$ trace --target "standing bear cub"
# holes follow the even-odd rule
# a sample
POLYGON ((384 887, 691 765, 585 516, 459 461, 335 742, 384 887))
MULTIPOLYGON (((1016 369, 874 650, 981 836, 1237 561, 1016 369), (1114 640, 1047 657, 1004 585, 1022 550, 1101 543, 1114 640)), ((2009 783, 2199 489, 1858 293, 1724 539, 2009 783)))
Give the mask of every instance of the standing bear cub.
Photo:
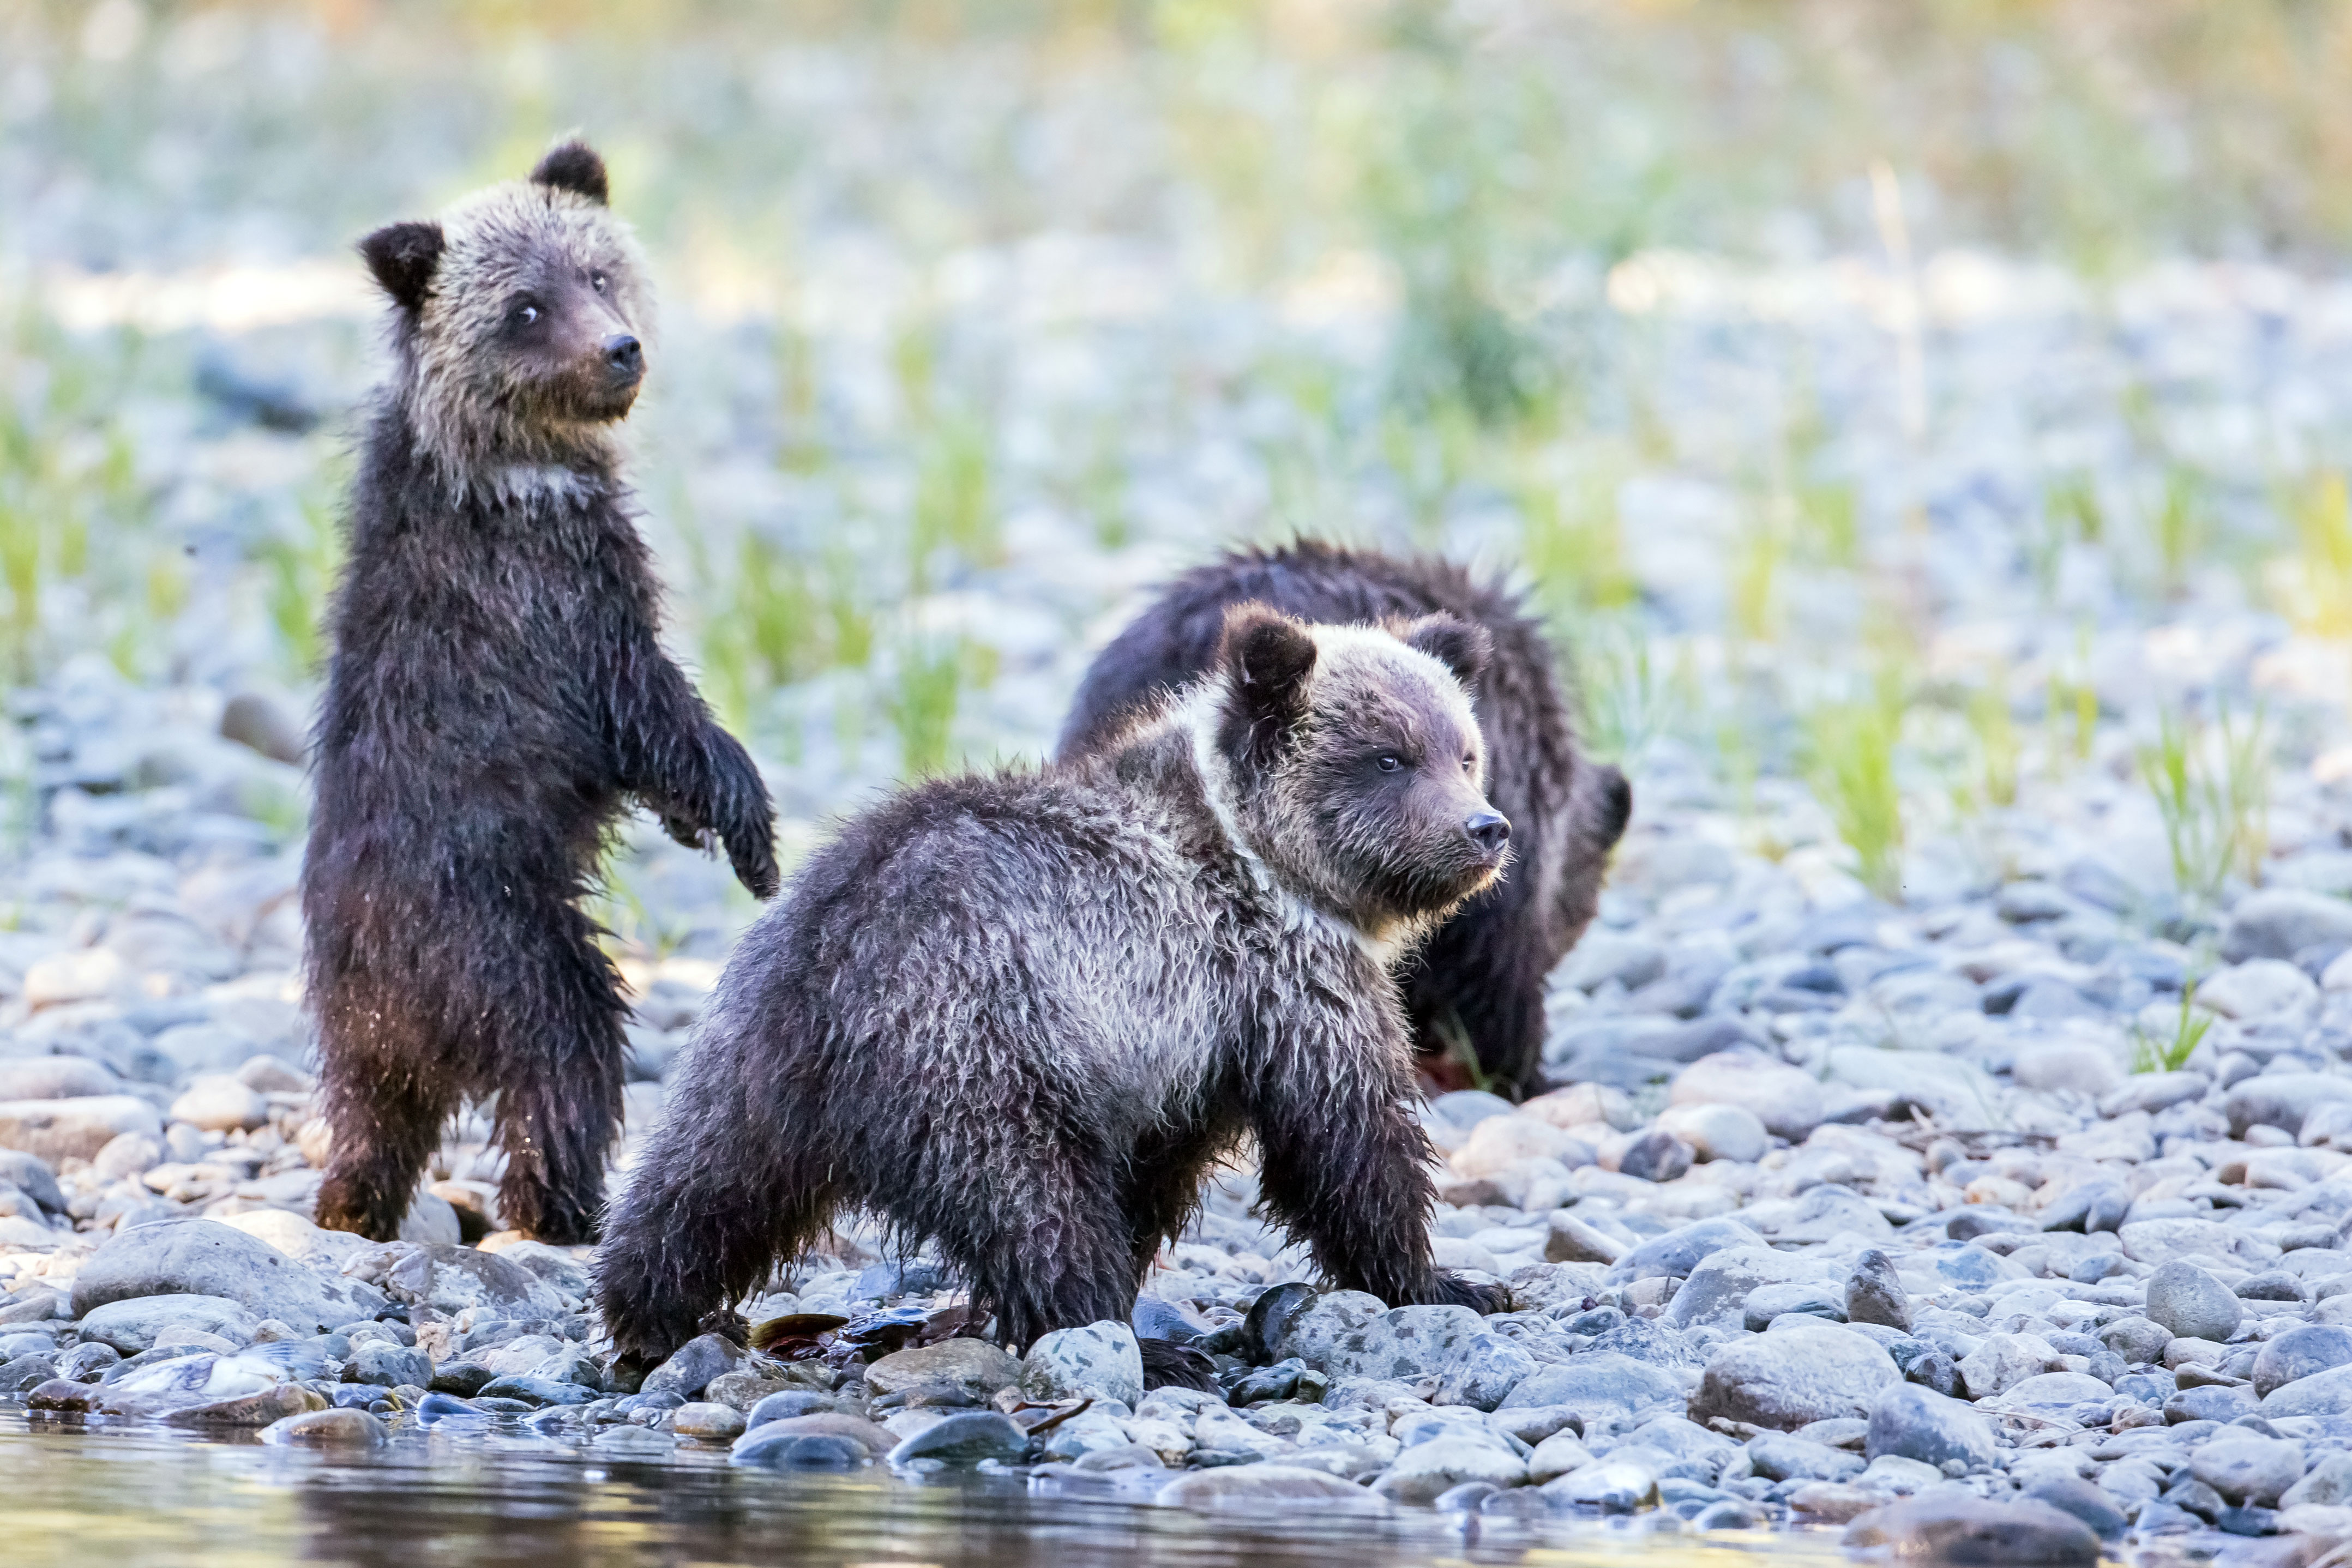
POLYGON ((1483 628, 1493 640, 1493 654, 1471 687, 1475 707, 1491 755, 1493 800, 1514 823, 1511 873, 1466 903, 1398 977, 1425 1071, 1446 1087, 1469 1087, 1459 1056, 1466 1044, 1487 1083, 1516 1099, 1541 1091, 1547 976, 1595 917, 1602 873, 1631 814, 1631 791, 1621 771, 1581 754, 1549 639, 1511 593, 1433 556, 1401 557, 1304 540, 1276 550, 1236 550, 1179 579, 1101 653, 1087 671, 1063 732, 1058 754, 1067 758, 1113 746, 1137 713, 1202 674, 1214 655, 1224 614, 1232 604, 1255 600, 1311 622, 1377 622, 1444 612, 1483 628))
POLYGON ((605 1324, 622 1354, 663 1358, 809 1241, 838 1205, 866 1208, 906 1239, 935 1242, 1014 1346, 1052 1330, 1128 1317, 1151 1259, 1187 1222, 1210 1165, 1252 1134, 1265 1205, 1335 1283, 1396 1303, 1499 1306, 1501 1294, 1434 1268, 1428 1231, 1433 1195, 1406 1029, 1388 966, 1507 864, 1510 827, 1483 796, 1486 754, 1465 691, 1488 652, 1485 632, 1442 615, 1387 629, 1306 625, 1260 605, 1230 612, 1212 673, 1098 751, 1070 764, 919 785, 852 821, 743 937, 706 1011, 657 1127, 608 1219, 596 1272, 605 1324))
POLYGON ((436 222, 398 223, 367 236, 359 249, 392 303, 394 371, 376 399, 349 509, 349 562, 330 614, 333 653, 314 748, 316 799, 302 884, 310 999, 317 1017, 331 1150, 318 1222, 384 1240, 396 1235, 426 1159, 463 1096, 491 1097, 506 1166, 499 1203, 506 1224, 559 1244, 592 1239, 603 1204, 604 1159, 620 1124, 625 1045, 616 977, 580 906, 614 817, 635 798, 684 842, 717 836, 746 886, 764 897, 776 889, 772 810, 761 777, 657 643, 657 585, 613 437, 645 376, 646 284, 629 232, 609 214, 604 164, 576 141, 551 152, 530 178, 478 193, 436 222))

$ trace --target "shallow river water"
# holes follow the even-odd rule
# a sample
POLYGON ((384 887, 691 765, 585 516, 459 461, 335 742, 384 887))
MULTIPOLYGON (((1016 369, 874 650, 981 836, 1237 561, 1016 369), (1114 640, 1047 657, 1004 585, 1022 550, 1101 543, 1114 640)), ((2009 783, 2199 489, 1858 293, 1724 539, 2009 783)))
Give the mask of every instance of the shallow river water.
POLYGON ((1839 1561, 1834 1532, 1693 1539, 1590 1524, 1555 1526, 1540 1537, 1516 1527, 1471 1534, 1425 1511, 1381 1522, 1305 1518, 1290 1522, 1247 1522, 1106 1499, 1034 1495, 1015 1478, 905 1482, 882 1472, 794 1475, 730 1468, 719 1456, 658 1465, 605 1460, 530 1438, 399 1435, 386 1448, 353 1457, 188 1438, 152 1430, 113 1430, 0 1415, 0 1561, 15 1568, 251 1568, 295 1563, 390 1567, 782 1563, 818 1565, 1010 1564, 1291 1568, 1370 1568, 1447 1563, 1705 1564, 1733 1568, 1761 1560, 1804 1568, 1839 1561))

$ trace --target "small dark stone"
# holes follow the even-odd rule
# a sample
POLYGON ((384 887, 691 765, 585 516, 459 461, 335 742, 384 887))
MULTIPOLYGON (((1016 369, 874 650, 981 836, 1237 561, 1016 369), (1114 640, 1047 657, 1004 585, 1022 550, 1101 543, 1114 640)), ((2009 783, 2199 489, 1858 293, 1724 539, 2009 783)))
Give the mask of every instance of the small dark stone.
POLYGON ((2217 1520, 2228 1506, 2219 1492, 2204 1482, 2191 1478, 2186 1478, 2168 1488, 2161 1496, 2165 1502, 2196 1515, 2210 1522, 2217 1520))
POLYGON ((344 1385, 326 1389, 331 1407, 366 1409, 383 1398, 384 1390, 377 1386, 365 1385, 344 1385))
POLYGON ((689 1341, 646 1377, 643 1386, 648 1392, 658 1390, 690 1399, 703 1392, 712 1378, 735 1369, 748 1355, 743 1347, 719 1333, 706 1333, 689 1341))
POLYGON ((430 1359, 418 1351, 379 1341, 370 1341, 358 1346, 343 1375, 346 1382, 390 1388, 408 1385, 425 1385, 433 1379, 434 1374, 430 1359))
POLYGON ((2242 1300, 2300 1301, 2305 1299, 2303 1287, 2295 1277, 2282 1270, 2271 1270, 2252 1276, 2240 1283, 2233 1292, 2242 1300))
POLYGON ((1561 1326, 1566 1333, 1591 1337, 1604 1334, 1622 1326, 1627 1321, 1623 1312, 1616 1307, 1603 1306, 1581 1312, 1567 1320, 1561 1326))
POLYGON ((2041 1229, 2038 1222, 1985 1205, 1969 1207, 1945 1222, 1945 1234, 1954 1241, 1968 1241, 1985 1234, 2033 1232, 2041 1229))
POLYGON ((2098 1233, 2117 1231, 2129 1209, 2133 1196, 2118 1182, 2096 1180, 2082 1183, 2063 1193, 2042 1212, 2041 1223, 2042 1230, 2098 1233))
POLYGON ((37 1386, 58 1375, 58 1358, 54 1351, 26 1354, 0 1364, 0 1396, 11 1396, 37 1386))
POLYGON ((436 1365, 429 1385, 432 1390, 463 1398, 470 1398, 495 1379, 496 1375, 479 1363, 453 1359, 436 1365))
POLYGON ((478 1390, 477 1399, 497 1398, 517 1401, 530 1407, 578 1405, 593 1402, 599 1396, 596 1392, 575 1384, 559 1382, 553 1379, 526 1375, 497 1378, 478 1390))
POLYGON ((1950 1398, 1962 1398, 1962 1381, 1958 1365, 1948 1354, 1941 1351, 1931 1351, 1927 1354, 1917 1357, 1903 1371, 1906 1380, 1950 1398))
POLYGON ((1845 1313, 1849 1322, 1882 1325, 1907 1333, 1913 1326, 1910 1301, 1891 1259, 1881 1249, 1867 1249, 1859 1256, 1844 1287, 1845 1313))
POLYGON ((420 1422, 428 1423, 451 1417, 482 1417, 488 1413, 477 1406, 447 1392, 428 1392, 416 1405, 415 1413, 420 1422))
POLYGON ((2129 1522, 2105 1492, 2089 1482, 2076 1477, 2054 1477, 2030 1487, 2027 1495, 2052 1505, 2083 1521, 2103 1540, 2111 1541, 2120 1537, 2129 1522))
POLYGON ((2213 1521, 2221 1531, 2241 1536, 2256 1537, 2277 1533, 2280 1528, 2277 1512, 2271 1509, 2251 1505, 2234 1505, 2223 1508, 2213 1521))
POLYGON ((1205 1323, 1187 1307, 1148 1294, 1139 1294, 1130 1315, 1130 1325, 1139 1339, 1155 1338, 1188 1344, 1207 1331, 1205 1323))
POLYGON ((123 1359, 112 1346, 94 1342, 87 1342, 76 1346, 58 1358, 58 1375, 79 1382, 93 1383, 98 1381, 106 1369, 118 1364, 123 1359))
POLYGON ((87 1411, 100 1396, 91 1385, 64 1378, 53 1378, 32 1388, 26 1398, 28 1409, 69 1412, 87 1411))
POLYGON ((1318 1294, 1311 1286, 1295 1281, 1273 1286, 1259 1295, 1244 1320, 1239 1353, 1249 1360, 1262 1364, 1272 1361, 1275 1348, 1286 1337, 1297 1319, 1311 1306, 1318 1294))
POLYGON ((1691 1145, 1668 1132, 1655 1129, 1633 1140, 1622 1153, 1619 1167, 1621 1175, 1655 1183, 1671 1182, 1688 1173, 1696 1156, 1691 1145))
POLYGON ((993 1412, 974 1412, 951 1416, 899 1443, 887 1456, 895 1467, 918 1459, 941 1460, 952 1464, 970 1464, 991 1458, 1004 1460, 1019 1459, 1027 1450, 1028 1435, 1008 1416, 993 1412))
POLYGON ((1253 1370, 1233 1382, 1227 1394, 1228 1404, 1240 1407, 1260 1403, 1291 1398, 1297 1390, 1300 1376, 1307 1369, 1303 1361, 1292 1358, 1266 1368, 1253 1370))

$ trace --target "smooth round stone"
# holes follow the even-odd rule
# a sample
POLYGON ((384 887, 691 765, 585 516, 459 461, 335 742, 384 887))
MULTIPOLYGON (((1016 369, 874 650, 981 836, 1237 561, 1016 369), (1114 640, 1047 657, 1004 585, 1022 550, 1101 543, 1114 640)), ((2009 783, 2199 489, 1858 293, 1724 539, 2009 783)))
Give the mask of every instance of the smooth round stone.
POLYGON ((2116 1319, 2097 1330, 2097 1337, 2105 1346, 2132 1365, 2154 1364, 2161 1357, 2166 1347, 2176 1336, 2171 1330, 2144 1316, 2135 1315, 2116 1319))
POLYGON ((1005 1416, 993 1412, 969 1412, 951 1415, 899 1443, 887 1456, 894 1467, 922 1458, 954 1465, 975 1464, 986 1459, 1013 1460, 1024 1456, 1030 1441, 1025 1431, 1005 1416))
POLYGON ((866 1447, 851 1438, 821 1433, 799 1433, 779 1429, 772 1422, 767 1427, 751 1433, 738 1442, 730 1455, 730 1463, 783 1468, 849 1468, 867 1462, 869 1456, 866 1447))
POLYGON ((1570 1508, 1594 1508, 1609 1513, 1628 1513, 1658 1504, 1658 1482, 1647 1467, 1631 1460, 1614 1459, 1596 1462, 1545 1484, 1541 1492, 1557 1506, 1570 1508))
POLYGON ((475 1398, 513 1400, 533 1407, 589 1404, 600 1396, 596 1392, 579 1385, 531 1375, 499 1377, 479 1388, 475 1398))
POLYGON ((268 1124, 268 1103, 265 1096, 232 1075, 216 1074, 197 1077, 173 1103, 169 1113, 172 1121, 187 1123, 204 1130, 226 1132, 255 1129, 268 1124))
POLYGON ((1822 1419, 1866 1416, 1880 1390, 1903 1379, 1888 1354, 1863 1335, 1838 1327, 1796 1326, 1725 1346, 1711 1357, 1689 1412, 1695 1420, 1721 1416, 1766 1427, 1790 1430, 1822 1419))
POLYGON ((264 1427, 259 1434, 261 1442, 275 1445, 314 1446, 375 1446, 386 1441, 388 1434, 383 1422, 373 1414, 361 1409, 328 1409, 292 1416, 276 1421, 264 1427))
POLYGON ((676 1442, 671 1437, 632 1423, 623 1423, 602 1430, 592 1440, 592 1447, 601 1451, 655 1458, 669 1455, 676 1450, 676 1442))
POLYGON ((1762 1158, 1770 1147, 1770 1135, 1759 1117, 1743 1106, 1714 1103, 1691 1103, 1670 1106, 1656 1118, 1656 1127, 1689 1144, 1700 1160, 1752 1163, 1762 1158))
POLYGON ((1883 1390, 1871 1408, 1864 1453, 1873 1462, 1884 1456, 1895 1456, 1939 1468, 1957 1460, 1970 1471, 1990 1469, 1998 1462, 1999 1449, 1993 1427, 1966 1404, 1916 1384, 1906 1383, 1883 1390))
POLYGON ((903 1350, 883 1356, 866 1367, 865 1382, 870 1396, 885 1396, 929 1384, 947 1383, 961 1386, 982 1401, 1020 1381, 1023 1362, 993 1343, 973 1338, 950 1338, 929 1345, 903 1350))
POLYGON ((713 1403, 688 1403, 673 1413, 670 1425, 677 1436, 699 1441, 730 1443, 747 1429, 747 1419, 744 1414, 726 1406, 713 1403))
POLYGON ((2122 1535, 2129 1521, 2105 1491, 2077 1476, 2053 1476, 2028 1486, 2026 1495, 2078 1519, 2104 1541, 2114 1541, 2122 1535))
POLYGON ((1501 1489, 1486 1481, 1469 1481, 1452 1488, 1433 1500, 1431 1505, 1438 1512, 1480 1512, 1485 1500, 1498 1493, 1501 1489))
POLYGON ((2242 1323, 2244 1311, 2238 1297, 2203 1269, 2178 1259, 2158 1268, 2147 1284, 2146 1316, 2178 1337, 2227 1342, 2242 1323))
POLYGON ((1634 1139, 1620 1155, 1619 1174, 1633 1178, 1656 1183, 1673 1182, 1688 1173, 1696 1157, 1692 1145, 1666 1131, 1654 1130, 1634 1139))
POLYGON ((2251 1375, 2256 1395, 2265 1397, 2281 1387, 2331 1368, 2352 1364, 2352 1331, 2336 1325, 2305 1324, 2290 1329, 2266 1343, 2256 1357, 2251 1375))
POLYGON ((2241 1301, 2300 1301, 2305 1299, 2305 1292, 2300 1281, 2294 1276, 2282 1270, 2269 1270, 2251 1276, 2238 1284, 2232 1293, 2241 1301))
POLYGON ((1842 1322, 1846 1317, 1843 1290, 1831 1282, 1801 1281, 1759 1284, 1747 1293, 1743 1310, 1743 1325, 1750 1332, 1763 1332, 1776 1320, 1787 1315, 1800 1315, 1842 1322))
POLYGON ((1759 1529, 1769 1524, 1769 1516, 1756 1504, 1741 1499, 1727 1499, 1706 1505, 1690 1520, 1690 1528, 1697 1533, 1759 1529))
POLYGON ((415 1406, 415 1416, 420 1422, 426 1423, 455 1417, 484 1417, 487 1412, 461 1398, 446 1392, 435 1391, 427 1394, 415 1406))
POLYGON ((496 1380, 496 1375, 488 1367, 477 1362, 452 1358, 436 1364, 427 1386, 434 1391, 463 1399, 473 1397, 496 1380))
POLYGON ((346 1382, 392 1388, 411 1385, 422 1386, 433 1380, 432 1361, 421 1352, 393 1343, 371 1340, 357 1346, 343 1375, 346 1382))
POLYGON ((2102 1551, 2098 1535, 2080 1520, 2047 1503, 2030 1499, 2011 1499, 1997 1501, 1942 1490, 1862 1514, 1850 1524, 1842 1542, 1849 1552, 1879 1550, 1898 1560, 1926 1559, 1984 1568, 2013 1564, 2022 1568, 2094 1568, 2102 1551))
POLYGON ((2194 1450, 2190 1459, 2190 1473, 2231 1502, 2261 1506, 2274 1505, 2283 1494, 2303 1478, 2305 1469, 2304 1452, 2299 1442, 2250 1436, 2216 1437, 2194 1450))
POLYGON ((804 1389, 789 1389, 768 1395, 758 1401, 746 1415, 746 1430, 753 1429, 770 1422, 835 1410, 838 1403, 832 1396, 804 1389))
POLYGON ((1396 1502, 1410 1505, 1427 1504, 1464 1483, 1483 1482, 1498 1490, 1524 1485, 1528 1478, 1528 1466, 1496 1436, 1480 1430, 1474 1435, 1439 1437, 1407 1448, 1373 1486, 1373 1491, 1396 1502))

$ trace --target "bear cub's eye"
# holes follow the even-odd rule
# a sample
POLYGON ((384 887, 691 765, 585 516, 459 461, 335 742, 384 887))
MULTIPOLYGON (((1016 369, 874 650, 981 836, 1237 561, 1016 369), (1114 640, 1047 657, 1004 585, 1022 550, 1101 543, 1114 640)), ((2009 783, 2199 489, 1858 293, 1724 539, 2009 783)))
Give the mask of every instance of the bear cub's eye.
POLYGON ((1383 754, 1377 758, 1377 766, 1381 772, 1392 773, 1400 770, 1402 765, 1399 758, 1393 755, 1383 754))
POLYGON ((536 323, 541 313, 538 306, 526 302, 516 306, 509 313, 509 323, 516 328, 527 328, 536 323))
POLYGON ((1475 772, 1476 766, 1476 759, 1475 754, 1465 755, 1463 761, 1463 767, 1465 771, 1475 772))
POLYGON ((607 290, 608 279, 604 273, 599 271, 592 274, 592 286, 598 293, 604 293, 607 290))

